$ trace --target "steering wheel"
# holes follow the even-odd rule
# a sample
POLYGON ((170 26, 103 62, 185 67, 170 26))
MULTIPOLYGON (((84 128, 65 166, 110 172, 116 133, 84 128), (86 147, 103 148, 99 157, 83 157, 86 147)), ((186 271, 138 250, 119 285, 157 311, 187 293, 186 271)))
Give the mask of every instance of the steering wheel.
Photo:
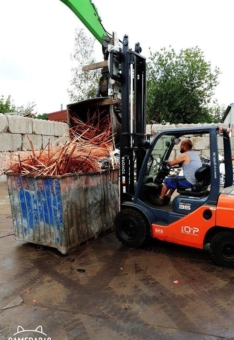
POLYGON ((167 161, 160 161, 162 162, 158 163, 158 172, 156 177, 154 181, 155 182, 159 184, 161 184, 166 176, 168 176, 169 173, 171 169, 171 167, 169 166, 167 161))
POLYGON ((168 176, 171 171, 175 171, 176 168, 180 168, 180 165, 171 166, 169 165, 167 160, 163 160, 165 161, 161 161, 158 165, 158 172, 156 177, 154 181, 155 182, 160 184, 161 183, 162 183, 165 177, 168 176))
POLYGON ((168 172, 174 169, 172 168, 174 167, 169 166, 168 161, 165 161, 165 160, 161 162, 161 166, 162 168, 160 169, 168 172))

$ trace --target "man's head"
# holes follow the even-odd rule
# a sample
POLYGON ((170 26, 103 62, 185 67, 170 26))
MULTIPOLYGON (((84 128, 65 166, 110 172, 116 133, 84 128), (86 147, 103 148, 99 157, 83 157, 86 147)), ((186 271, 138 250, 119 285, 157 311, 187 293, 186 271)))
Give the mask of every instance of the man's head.
POLYGON ((180 152, 183 153, 192 149, 193 144, 192 143, 190 140, 185 140, 181 142, 181 145, 180 152))

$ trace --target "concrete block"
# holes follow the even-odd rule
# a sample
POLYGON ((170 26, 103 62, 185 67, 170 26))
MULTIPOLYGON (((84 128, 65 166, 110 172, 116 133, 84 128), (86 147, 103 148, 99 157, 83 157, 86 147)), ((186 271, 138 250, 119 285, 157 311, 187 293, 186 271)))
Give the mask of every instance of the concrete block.
POLYGON ((7 179, 6 175, 0 175, 0 182, 5 182, 7 179))
MULTIPOLYGON (((10 152, 1 152, 0 155, 0 174, 2 174, 6 171, 4 170, 8 170, 9 166, 12 161, 12 157, 10 156, 14 153, 10 152)), ((1 175, 0 177, 2 177, 1 175)))
POLYGON ((53 126, 53 122, 44 120, 39 120, 35 119, 33 122, 33 129, 35 134, 48 135, 54 135, 53 126))
MULTIPOLYGON (((218 149, 223 151, 224 150, 223 143, 223 137, 219 136, 221 137, 218 137, 217 141, 218 139, 218 149)), ((231 147, 232 149, 232 146, 231 147)))
POLYGON ((166 128, 164 129, 175 129, 176 127, 176 125, 174 124, 169 124, 171 125, 165 124, 167 125, 162 125, 166 128))
POLYGON ((10 116, 10 115, 5 116, 7 117, 9 126, 9 132, 13 134, 16 133, 28 134, 32 134, 32 118, 23 117, 15 115, 10 116))
POLYGON ((22 138, 21 134, 15 134, 5 133, 1 133, 0 136, 0 152, 11 151, 17 151, 21 150, 22 146, 22 138))
POLYGON ((183 128, 184 126, 184 124, 178 123, 180 124, 176 124, 176 128, 183 128))
POLYGON ((193 144, 193 149, 196 150, 201 150, 208 149, 210 148, 210 144, 209 137, 192 137, 191 140, 193 144))
POLYGON ((5 132, 9 131, 8 130, 8 121, 7 117, 3 114, 0 114, 0 133, 5 132))
POLYGON ((172 152, 171 152, 169 160, 171 161, 177 158, 176 154, 176 150, 172 150, 172 152))
POLYGON ((65 144, 68 139, 61 137, 60 138, 53 136, 42 136, 42 146, 43 148, 50 142, 52 146, 52 147, 65 144))
POLYGON ((158 124, 154 124, 152 125, 151 126, 151 135, 154 136, 155 136, 158 130, 158 124))
POLYGON ((36 152, 42 148, 42 136, 40 135, 23 135, 22 142, 22 149, 25 150, 32 150, 31 145, 30 145, 28 137, 29 137, 33 144, 33 147, 36 152))
POLYGON ((151 124, 147 124, 146 127, 146 134, 147 134, 151 135, 152 131, 151 132, 152 125, 151 124))
POLYGON ((165 124, 167 125, 159 125, 159 130, 163 130, 174 129, 176 128, 176 125, 174 124, 169 124, 171 125, 165 124))
POLYGON ((32 133, 38 135, 43 135, 45 132, 45 122, 47 122, 47 121, 39 119, 33 119, 32 122, 32 133))
POLYGON ((61 136, 67 135, 68 137, 69 133, 69 128, 68 124, 60 122, 57 122, 53 121, 52 124, 53 122, 53 128, 54 136, 63 137, 61 136))
POLYGON ((56 143, 57 145, 61 145, 65 144, 65 143, 70 141, 71 139, 69 135, 64 134, 62 137, 58 137, 56 143))
POLYGON ((169 129, 169 126, 164 125, 160 124, 157 126, 157 131, 161 131, 169 129))
POLYGON ((48 124, 44 126, 46 127, 45 128, 43 132, 43 135, 52 136, 61 137, 65 135, 69 135, 69 128, 68 124, 59 122, 51 121, 46 121, 44 122, 48 124))
POLYGON ((208 149, 204 150, 201 150, 201 156, 208 158, 210 158, 210 150, 206 150, 208 149))
MULTIPOLYGON (((149 126, 151 126, 152 135, 157 135, 155 134, 159 131, 161 131, 169 129, 174 129, 178 126, 174 124, 168 124, 164 125, 160 124, 154 124, 149 126)), ((184 125, 180 126, 183 127, 183 126, 184 125)))
POLYGON ((38 119, 33 119, 32 124, 33 122, 33 134, 50 136, 54 136, 61 137, 65 135, 69 135, 69 128, 68 124, 59 122, 42 120, 38 119))

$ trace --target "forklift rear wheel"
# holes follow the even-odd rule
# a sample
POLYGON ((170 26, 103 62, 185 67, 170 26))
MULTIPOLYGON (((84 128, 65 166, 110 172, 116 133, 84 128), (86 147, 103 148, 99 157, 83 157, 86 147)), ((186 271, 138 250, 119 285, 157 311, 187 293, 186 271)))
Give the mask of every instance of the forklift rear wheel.
POLYGON ((136 248, 142 246, 148 238, 149 232, 149 225, 142 214, 138 211, 133 209, 124 209, 118 213, 115 219, 115 233, 117 238, 123 245, 136 248))
POLYGON ((210 248, 211 256, 214 262, 218 265, 231 268, 234 268, 234 232, 228 231, 223 231, 225 232, 220 232, 215 235, 212 239, 210 244, 210 248))

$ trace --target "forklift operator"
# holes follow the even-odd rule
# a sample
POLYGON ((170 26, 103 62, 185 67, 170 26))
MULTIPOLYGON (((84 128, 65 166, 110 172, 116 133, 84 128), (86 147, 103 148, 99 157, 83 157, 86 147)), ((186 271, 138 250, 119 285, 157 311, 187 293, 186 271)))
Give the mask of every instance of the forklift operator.
POLYGON ((162 206, 169 203, 172 195, 177 188, 177 184, 179 181, 179 186, 182 187, 188 188, 197 183, 195 176, 196 170, 202 166, 201 160, 198 154, 194 151, 192 151, 192 142, 189 140, 183 140, 181 143, 180 153, 182 154, 178 158, 173 161, 168 161, 167 163, 170 167, 182 163, 183 176, 177 176, 165 178, 161 193, 159 197, 155 198, 155 203, 162 206))

